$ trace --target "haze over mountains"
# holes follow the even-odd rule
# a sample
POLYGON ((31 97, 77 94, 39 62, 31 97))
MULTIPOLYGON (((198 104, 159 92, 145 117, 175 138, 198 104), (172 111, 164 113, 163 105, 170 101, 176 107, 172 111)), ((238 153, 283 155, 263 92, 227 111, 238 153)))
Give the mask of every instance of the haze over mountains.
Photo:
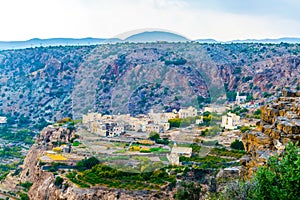
POLYGON ((163 42, 161 41, 170 42, 183 42, 192 41, 200 43, 277 43, 300 43, 300 38, 285 37, 276 39, 252 39, 240 40, 224 41, 220 41, 213 39, 207 38, 209 39, 203 39, 191 40, 181 35, 165 31, 157 31, 144 31, 139 33, 133 34, 124 39, 114 38, 94 38, 90 37, 84 38, 55 38, 43 39, 35 38, 25 41, 0 41, 0 50, 15 49, 21 49, 34 47, 47 46, 79 46, 86 45, 109 44, 127 42, 143 43, 148 42, 163 42))

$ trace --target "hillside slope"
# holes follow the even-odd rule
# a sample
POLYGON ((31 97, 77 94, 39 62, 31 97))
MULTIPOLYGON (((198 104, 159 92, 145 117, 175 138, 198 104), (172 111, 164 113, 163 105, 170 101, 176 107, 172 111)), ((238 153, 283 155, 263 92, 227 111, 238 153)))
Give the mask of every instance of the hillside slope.
POLYGON ((134 115, 147 112, 152 108, 156 110, 169 110, 191 105, 198 106, 198 96, 211 97, 213 101, 225 96, 226 93, 239 91, 255 97, 267 96, 285 86, 299 86, 300 60, 300 46, 296 44, 279 44, 275 45, 249 44, 209 44, 181 43, 177 44, 167 43, 133 44, 126 43, 122 44, 109 44, 94 46, 31 48, 22 50, 0 51, 0 83, 1 87, 0 106, 2 114, 12 116, 12 120, 17 120, 22 116, 32 120, 37 121, 42 118, 52 121, 67 116, 78 118, 89 110, 105 113, 129 113, 134 115))

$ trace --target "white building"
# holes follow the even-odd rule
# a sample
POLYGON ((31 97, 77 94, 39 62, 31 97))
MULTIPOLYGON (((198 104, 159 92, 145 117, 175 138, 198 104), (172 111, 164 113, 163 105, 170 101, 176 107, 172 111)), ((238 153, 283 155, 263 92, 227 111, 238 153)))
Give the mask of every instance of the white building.
POLYGON ((238 115, 231 113, 226 114, 228 115, 222 116, 222 122, 221 127, 224 127, 226 129, 233 129, 231 130, 238 128, 236 127, 240 125, 240 116, 236 116, 238 115))
POLYGON ((245 102, 247 98, 247 96, 239 96, 239 92, 237 92, 236 101, 237 104, 240 105, 240 103, 245 102))

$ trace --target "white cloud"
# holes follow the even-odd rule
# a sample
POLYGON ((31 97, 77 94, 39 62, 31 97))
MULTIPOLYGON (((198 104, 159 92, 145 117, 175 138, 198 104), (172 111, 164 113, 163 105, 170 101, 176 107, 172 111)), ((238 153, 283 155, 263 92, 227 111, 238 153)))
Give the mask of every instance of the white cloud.
POLYGON ((158 28, 171 30, 192 39, 203 38, 213 38, 221 40, 291 36, 296 36, 300 31, 300 25, 299 20, 294 20, 280 16, 256 15, 250 12, 240 13, 229 12, 225 9, 221 9, 213 10, 212 6, 194 5, 192 0, 114 0, 107 1, 103 0, 11 0, 0 2, 0 21, 1 25, 0 40, 22 40, 37 37, 43 38, 56 37, 112 37, 120 33, 136 29, 151 28, 158 28))

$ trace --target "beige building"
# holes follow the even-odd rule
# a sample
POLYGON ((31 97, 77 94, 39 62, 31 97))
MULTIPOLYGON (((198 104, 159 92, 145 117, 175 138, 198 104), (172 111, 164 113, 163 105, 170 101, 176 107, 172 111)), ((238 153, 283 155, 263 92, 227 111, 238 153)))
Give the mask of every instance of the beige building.
POLYGON ((192 148, 188 147, 177 147, 177 145, 175 144, 171 151, 171 152, 167 157, 171 165, 178 165, 180 164, 179 159, 180 156, 191 157, 192 155, 192 148))
POLYGON ((227 111, 227 107, 218 105, 211 105, 209 106, 204 108, 204 112, 209 112, 213 113, 211 112, 217 112, 215 113, 221 114, 227 111))
POLYGON ((90 129, 91 132, 103 137, 106 137, 107 135, 106 131, 106 127, 105 124, 101 124, 97 122, 91 122, 90 129))
POLYGON ((224 127, 226 129, 230 129, 232 130, 238 128, 236 127, 240 125, 240 116, 238 116, 235 114, 231 113, 227 113, 227 115, 223 116, 222 117, 222 122, 221 127, 224 127))
POLYGON ((174 153, 170 153, 172 154, 167 155, 167 157, 169 161, 170 164, 173 165, 179 165, 180 164, 179 159, 179 158, 178 154, 174 153))
POLYGON ((188 147, 182 147, 174 146, 171 151, 171 154, 177 154, 179 156, 191 157, 192 155, 192 148, 188 147))
POLYGON ((97 113, 88 113, 87 115, 83 115, 82 122, 83 124, 87 124, 91 122, 100 121, 102 116, 101 114, 97 113))
POLYGON ((196 117, 197 115, 197 109, 191 106, 185 109, 180 109, 178 113, 179 114, 179 118, 180 118, 196 117))
POLYGON ((154 113, 152 109, 151 109, 148 115, 150 119, 154 121, 154 123, 158 123, 156 124, 163 122, 168 122, 169 119, 177 118, 178 116, 178 115, 175 111, 167 113, 154 113))
POLYGON ((161 131, 161 126, 157 124, 146 124, 145 127, 147 133, 154 132, 160 133, 161 131))

